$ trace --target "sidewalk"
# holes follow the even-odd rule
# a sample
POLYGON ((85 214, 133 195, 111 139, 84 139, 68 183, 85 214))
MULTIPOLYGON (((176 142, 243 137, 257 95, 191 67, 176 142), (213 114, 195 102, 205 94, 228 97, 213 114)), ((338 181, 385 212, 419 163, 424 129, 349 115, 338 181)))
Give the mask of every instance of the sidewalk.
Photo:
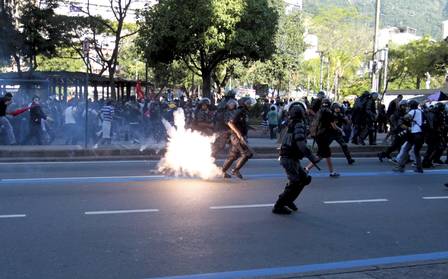
MULTIPOLYGON (((111 145, 96 147, 90 146, 86 149, 81 145, 59 145, 37 146, 0 146, 0 161, 6 162, 21 161, 33 161, 88 160, 153 160, 160 159, 164 152, 165 145, 162 143, 153 143, 149 142, 141 144, 134 144, 127 142, 115 142, 111 145)), ((255 153, 255 158, 277 158, 279 145, 276 140, 272 140, 268 138, 261 138, 249 138, 249 144, 255 153)), ((353 157, 374 157, 378 153, 386 148, 386 145, 366 146, 348 144, 353 157)), ((335 157, 343 157, 342 151, 339 145, 335 142, 332 143, 332 152, 335 157)), ((382 143, 384 139, 384 135, 378 135, 378 143, 382 143)), ((317 148, 311 140, 308 141, 309 145, 314 148, 317 148)), ((220 158, 226 155, 221 154, 220 158)))

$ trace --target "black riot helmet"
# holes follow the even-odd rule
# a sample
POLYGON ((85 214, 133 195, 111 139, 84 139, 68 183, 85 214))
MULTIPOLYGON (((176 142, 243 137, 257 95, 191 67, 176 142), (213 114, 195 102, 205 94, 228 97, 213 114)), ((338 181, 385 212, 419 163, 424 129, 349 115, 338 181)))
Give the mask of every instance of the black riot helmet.
POLYGON ((320 91, 319 93, 318 91, 317 97, 318 99, 322 99, 326 98, 326 93, 324 91, 320 91))
POLYGON ((411 110, 418 109, 419 103, 415 100, 410 100, 408 103, 409 107, 411 110))
POLYGON ((238 104, 243 107, 246 107, 248 109, 254 105, 256 104, 256 100, 252 98, 248 97, 244 97, 238 100, 238 104))
POLYGON ((326 98, 322 100, 322 107, 325 108, 330 108, 331 106, 331 101, 327 98, 326 98))
POLYGON ((232 90, 227 91, 224 96, 228 98, 235 98, 237 93, 236 92, 234 89, 230 89, 232 90))
POLYGON ((408 108, 408 102, 407 100, 403 100, 398 103, 398 107, 399 111, 406 112, 408 108))
POLYGON ((445 105, 442 103, 437 103, 435 106, 435 110, 438 112, 444 112, 445 108, 445 105))
POLYGON ((205 104, 209 106, 210 104, 211 106, 211 100, 208 98, 203 98, 199 101, 199 105, 205 104))
POLYGON ((302 105, 298 104, 296 104, 289 107, 288 114, 291 119, 296 120, 300 120, 304 119, 305 115, 305 109, 302 105))
POLYGON ((331 105, 331 110, 334 111, 337 109, 343 110, 342 109, 342 107, 339 103, 335 102, 331 105))

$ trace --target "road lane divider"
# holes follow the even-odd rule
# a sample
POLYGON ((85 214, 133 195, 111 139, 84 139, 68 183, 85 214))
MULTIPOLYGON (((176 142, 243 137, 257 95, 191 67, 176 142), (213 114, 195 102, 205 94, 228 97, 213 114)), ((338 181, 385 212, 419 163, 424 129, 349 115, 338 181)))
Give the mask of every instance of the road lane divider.
POLYGON ((11 215, 0 215, 0 219, 15 218, 24 218, 27 216, 24 214, 13 214, 11 215))
POLYGON ((424 200, 441 200, 448 199, 448 196, 438 196, 433 197, 423 197, 424 200))
POLYGON ((390 200, 386 199, 369 199, 367 200, 350 200, 332 201, 324 201, 324 204, 342 204, 365 203, 372 203, 387 202, 390 200))
POLYGON ((275 205, 273 204, 253 204, 249 205, 235 205, 217 206, 211 206, 210 209, 213 210, 217 210, 234 209, 238 209, 257 208, 262 208, 271 207, 275 205))
POLYGON ((139 209, 137 210, 119 210, 101 211, 89 211, 85 212, 85 215, 103 215, 122 214, 128 214, 147 213, 154 213, 159 212, 159 209, 139 209))

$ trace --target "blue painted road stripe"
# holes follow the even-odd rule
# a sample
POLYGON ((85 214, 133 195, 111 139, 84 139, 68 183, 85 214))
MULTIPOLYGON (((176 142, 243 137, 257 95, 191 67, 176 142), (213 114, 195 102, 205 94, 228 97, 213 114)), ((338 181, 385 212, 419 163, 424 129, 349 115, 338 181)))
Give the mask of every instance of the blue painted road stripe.
MULTIPOLYGON (((154 175, 150 176, 129 176, 113 177, 115 176, 107 177, 84 177, 48 178, 0 179, 0 186, 36 184, 40 185, 68 184, 91 183, 122 183, 137 182, 156 181, 174 179, 190 179, 192 178, 179 177, 179 178, 160 175, 154 175)), ((414 173, 412 170, 404 173, 396 173, 391 171, 375 172, 343 172, 340 178, 368 177, 392 177, 417 176, 448 175, 448 170, 429 170, 422 174, 414 173)), ((286 179, 285 175, 280 171, 276 173, 256 174, 248 174, 244 176, 249 180, 272 179, 286 179)), ((328 173, 324 172, 318 172, 310 174, 315 178, 324 178, 328 177, 328 173)))
POLYGON ((305 265, 298 266, 250 270, 203 274, 180 276, 150 278, 153 279, 232 279, 243 278, 264 277, 275 276, 296 275, 312 272, 324 272, 358 268, 363 268, 384 265, 389 265, 442 260, 448 260, 448 252, 437 252, 435 253, 419 254, 400 256, 369 259, 346 261, 329 263, 305 265))

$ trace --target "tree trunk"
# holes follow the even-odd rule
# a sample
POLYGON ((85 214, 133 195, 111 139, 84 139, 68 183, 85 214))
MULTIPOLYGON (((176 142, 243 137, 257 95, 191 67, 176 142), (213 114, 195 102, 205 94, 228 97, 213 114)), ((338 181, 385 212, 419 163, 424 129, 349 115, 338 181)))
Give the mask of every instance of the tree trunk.
POLYGON ((116 93, 115 82, 114 77, 115 71, 116 70, 112 69, 110 70, 109 71, 109 85, 111 89, 111 98, 112 100, 116 100, 117 98, 116 93))
POLYGON ((19 74, 20 77, 22 72, 20 62, 20 57, 18 55, 14 55, 14 59, 16 63, 17 67, 17 70, 19 74))
POLYGON ((202 89, 203 97, 209 98, 212 102, 214 102, 214 98, 213 98, 211 90, 212 76, 211 70, 207 69, 203 69, 202 72, 203 87, 202 89))
POLYGON ((416 87, 419 91, 421 88, 421 78, 419 77, 417 77, 416 83, 416 87))

